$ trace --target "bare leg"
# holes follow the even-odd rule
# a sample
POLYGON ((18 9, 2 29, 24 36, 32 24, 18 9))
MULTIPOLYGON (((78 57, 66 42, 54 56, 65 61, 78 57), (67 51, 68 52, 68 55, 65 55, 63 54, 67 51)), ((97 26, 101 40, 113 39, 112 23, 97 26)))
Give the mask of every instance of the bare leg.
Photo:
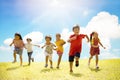
POLYGON ((75 64, 77 68, 79 65, 79 57, 75 57, 76 61, 76 64, 75 64))
POLYGON ((16 52, 14 51, 13 55, 14 59, 13 63, 17 62, 16 61, 16 52))
POLYGON ((22 66, 22 55, 20 55, 20 66, 22 66))
POLYGON ((73 62, 70 62, 70 72, 73 72, 72 67, 73 69, 73 62))
POLYGON ((96 68, 100 68, 98 66, 98 62, 99 58, 98 60, 98 54, 96 54, 96 68))
POLYGON ((52 63, 53 65, 52 60, 49 60, 50 62, 51 67, 49 68, 53 68, 52 63))
POLYGON ((94 56, 90 56, 88 63, 88 67, 90 64, 91 60, 93 57, 94 56))
POLYGON ((61 61, 62 55, 59 55, 57 66, 58 69, 61 61))
POLYGON ((48 57, 50 56, 46 56, 45 59, 45 63, 46 61, 45 66, 46 68, 48 65, 48 57))

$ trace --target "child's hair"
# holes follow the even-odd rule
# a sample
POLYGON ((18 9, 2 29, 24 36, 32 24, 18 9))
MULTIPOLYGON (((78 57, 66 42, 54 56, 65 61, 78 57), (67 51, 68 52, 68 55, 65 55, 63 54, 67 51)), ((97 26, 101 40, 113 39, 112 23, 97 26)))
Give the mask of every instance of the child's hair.
POLYGON ((22 40, 22 36, 18 33, 15 33, 15 36, 19 36, 20 40, 22 40))
POLYGON ((78 24, 77 24, 73 26, 72 30, 74 31, 75 28, 81 29, 80 28, 78 24))
POLYGON ((30 40, 31 41, 33 40, 30 38, 25 39, 28 41, 30 40))
POLYGON ((55 35, 60 37, 62 36, 58 33, 55 35))
POLYGON ((92 32, 90 35, 90 41, 92 41, 92 36, 93 36, 95 32, 92 32))
POLYGON ((49 38, 51 42, 52 39, 50 35, 46 35, 48 36, 45 36, 45 39, 49 38))

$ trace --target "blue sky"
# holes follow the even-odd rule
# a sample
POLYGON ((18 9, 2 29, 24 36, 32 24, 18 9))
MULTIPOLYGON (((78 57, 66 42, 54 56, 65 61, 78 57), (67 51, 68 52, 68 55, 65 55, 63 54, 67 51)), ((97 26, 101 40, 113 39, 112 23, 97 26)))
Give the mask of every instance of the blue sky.
MULTIPOLYGON (((74 24, 79 24, 81 28, 81 33, 84 33, 89 35, 91 31, 96 31, 100 34, 101 42, 108 48, 105 50, 101 48, 101 53, 100 57, 101 59, 105 59, 120 58, 120 47, 119 43, 120 39, 120 13, 119 9, 120 5, 120 1, 118 0, 99 0, 101 1, 95 0, 0 0, 0 62, 8 61, 12 61, 13 57, 12 58, 12 53, 13 47, 9 47, 8 45, 14 37, 14 33, 19 32, 23 36, 24 42, 27 37, 31 37, 33 39, 33 43, 42 45, 44 42, 44 36, 50 34, 53 38, 52 40, 54 43, 55 39, 55 34, 57 33, 61 33, 63 39, 67 40, 69 35, 72 33, 72 28, 74 24)), ((42 61, 45 59, 41 56, 45 56, 42 54, 43 50, 42 49, 34 47, 34 53, 33 55, 36 59, 36 61, 42 61)), ((83 48, 81 56, 81 58, 88 58, 89 56, 89 43, 87 43, 84 39, 83 44, 83 48)), ((65 51, 63 56, 63 60, 67 60, 68 56, 69 46, 68 42, 64 47, 65 47, 65 51)), ((27 59, 27 56, 26 51, 25 49, 23 55, 24 61, 28 60, 27 59)), ((53 57, 56 62, 57 55, 55 54, 54 53, 53 57)))

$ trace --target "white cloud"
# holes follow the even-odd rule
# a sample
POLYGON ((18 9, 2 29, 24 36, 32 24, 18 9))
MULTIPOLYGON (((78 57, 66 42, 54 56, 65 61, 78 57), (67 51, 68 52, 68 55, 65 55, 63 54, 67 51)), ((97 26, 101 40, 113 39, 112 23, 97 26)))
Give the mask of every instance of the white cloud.
POLYGON ((110 39, 113 38, 120 38, 120 28, 118 18, 116 15, 111 15, 110 13, 106 12, 101 12, 99 13, 90 20, 86 28, 88 32, 89 33, 93 31, 97 31, 98 32, 100 36, 105 37, 110 39))
POLYGON ((42 42, 43 38, 43 34, 40 32, 30 32, 32 33, 27 33, 29 34, 25 35, 23 39, 26 44, 26 39, 29 38, 33 39, 32 40, 32 43, 37 44, 35 43, 39 44, 37 43, 41 44, 39 43, 42 42))
POLYGON ((11 38, 7 38, 9 39, 4 40, 4 44, 6 45, 10 45, 11 44, 13 39, 11 38))
POLYGON ((7 46, 0 46, 0 51, 11 51, 11 48, 7 46))

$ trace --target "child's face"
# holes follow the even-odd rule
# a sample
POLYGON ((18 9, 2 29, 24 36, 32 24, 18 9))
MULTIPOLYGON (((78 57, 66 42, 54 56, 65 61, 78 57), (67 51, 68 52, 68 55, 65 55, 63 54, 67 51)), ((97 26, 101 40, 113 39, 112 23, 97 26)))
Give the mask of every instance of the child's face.
POLYGON ((20 37, 16 35, 15 38, 17 40, 21 39, 20 38, 20 37))
POLYGON ((60 35, 56 35, 56 40, 60 40, 60 35))
POLYGON ((32 40, 27 40, 27 43, 30 43, 31 41, 32 40))
POLYGON ((46 38, 46 42, 50 42, 51 41, 50 38, 46 38))
POLYGON ((94 35, 95 39, 96 38, 98 37, 98 33, 95 32, 94 35))
POLYGON ((79 34, 80 31, 79 28, 74 28, 73 32, 75 33, 73 34, 79 34))

